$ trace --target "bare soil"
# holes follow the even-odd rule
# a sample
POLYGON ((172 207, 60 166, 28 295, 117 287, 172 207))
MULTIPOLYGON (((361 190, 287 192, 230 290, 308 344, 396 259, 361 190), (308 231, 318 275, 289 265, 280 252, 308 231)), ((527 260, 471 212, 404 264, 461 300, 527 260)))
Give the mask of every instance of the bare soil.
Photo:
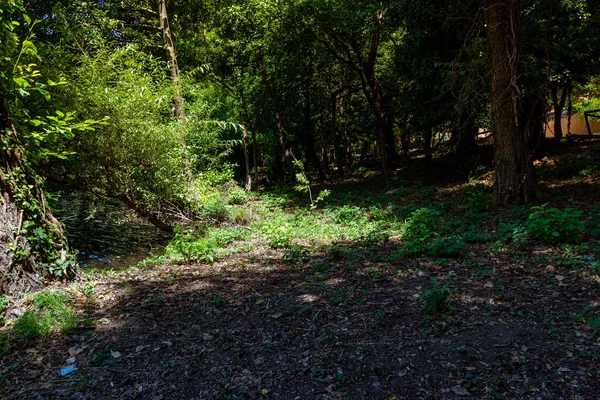
MULTIPOLYGON (((283 263, 282 254, 259 246, 250 254, 239 254, 213 265, 169 265, 124 271, 102 278, 97 287, 96 301, 80 297, 80 312, 94 323, 66 336, 57 335, 34 342, 0 360, 0 399, 15 399, 419 399, 487 398, 492 399, 597 399, 600 392, 600 342, 594 320, 600 318, 600 277, 550 257, 559 248, 533 243, 521 248, 507 245, 502 251, 490 252, 488 244, 474 245, 466 258, 440 260, 425 258, 390 261, 387 256, 400 246, 399 242, 358 246, 347 243, 349 257, 337 259, 322 253, 312 253, 306 262, 283 263), (449 314, 429 315, 422 310, 421 294, 431 287, 431 277, 453 289, 449 314), (58 373, 74 355, 77 371, 61 378, 58 373)), ((545 163, 539 168, 549 195, 573 205, 598 202, 598 184, 584 177, 560 176, 562 165, 545 163)))

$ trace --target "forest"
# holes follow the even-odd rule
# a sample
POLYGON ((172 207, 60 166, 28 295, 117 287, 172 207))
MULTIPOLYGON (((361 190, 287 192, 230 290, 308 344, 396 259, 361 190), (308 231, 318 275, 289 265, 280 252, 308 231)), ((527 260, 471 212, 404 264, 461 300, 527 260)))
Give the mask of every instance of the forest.
POLYGON ((600 0, 0 0, 0 399, 460 399, 595 399, 600 389, 600 0))

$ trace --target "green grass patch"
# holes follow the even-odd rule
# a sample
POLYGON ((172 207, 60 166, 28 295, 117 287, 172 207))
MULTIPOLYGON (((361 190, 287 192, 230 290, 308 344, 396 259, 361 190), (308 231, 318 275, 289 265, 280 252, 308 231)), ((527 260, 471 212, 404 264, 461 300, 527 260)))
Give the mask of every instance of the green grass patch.
POLYGON ((77 326, 77 319, 75 311, 69 304, 70 299, 65 292, 57 291, 43 291, 34 295, 31 302, 32 306, 29 311, 25 312, 13 325, 0 336, 0 355, 4 355, 9 350, 12 345, 22 345, 28 341, 34 339, 47 336, 53 333, 67 334, 73 331, 77 326))

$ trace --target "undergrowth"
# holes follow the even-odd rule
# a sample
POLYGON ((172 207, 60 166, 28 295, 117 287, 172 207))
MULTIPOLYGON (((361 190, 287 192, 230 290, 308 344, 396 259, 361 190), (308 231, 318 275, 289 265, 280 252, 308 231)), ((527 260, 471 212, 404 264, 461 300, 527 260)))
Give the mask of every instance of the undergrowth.
POLYGON ((5 354, 9 350, 10 346, 17 345, 22 345, 31 340, 47 336, 53 333, 67 334, 73 331, 77 326, 77 319, 75 311, 70 304, 69 294, 61 291, 55 291, 45 290, 37 293, 31 296, 29 309, 8 328, 0 334, 0 355, 5 354))

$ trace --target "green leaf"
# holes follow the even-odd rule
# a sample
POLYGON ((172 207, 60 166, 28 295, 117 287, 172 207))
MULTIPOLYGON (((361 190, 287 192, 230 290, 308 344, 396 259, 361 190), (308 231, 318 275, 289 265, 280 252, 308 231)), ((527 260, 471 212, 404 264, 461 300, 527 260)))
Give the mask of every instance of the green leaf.
POLYGON ((594 318, 596 319, 592 319, 588 320, 588 324, 594 328, 595 329, 596 329, 600 328, 600 318, 594 318))
POLYGON ((22 78, 18 77, 14 77, 13 80, 16 84, 22 88, 26 88, 30 86, 29 82, 26 80, 22 78))
POLYGON ((37 88, 37 91, 44 97, 46 101, 50 101, 51 97, 50 92, 49 92, 46 90, 41 88, 37 88))

